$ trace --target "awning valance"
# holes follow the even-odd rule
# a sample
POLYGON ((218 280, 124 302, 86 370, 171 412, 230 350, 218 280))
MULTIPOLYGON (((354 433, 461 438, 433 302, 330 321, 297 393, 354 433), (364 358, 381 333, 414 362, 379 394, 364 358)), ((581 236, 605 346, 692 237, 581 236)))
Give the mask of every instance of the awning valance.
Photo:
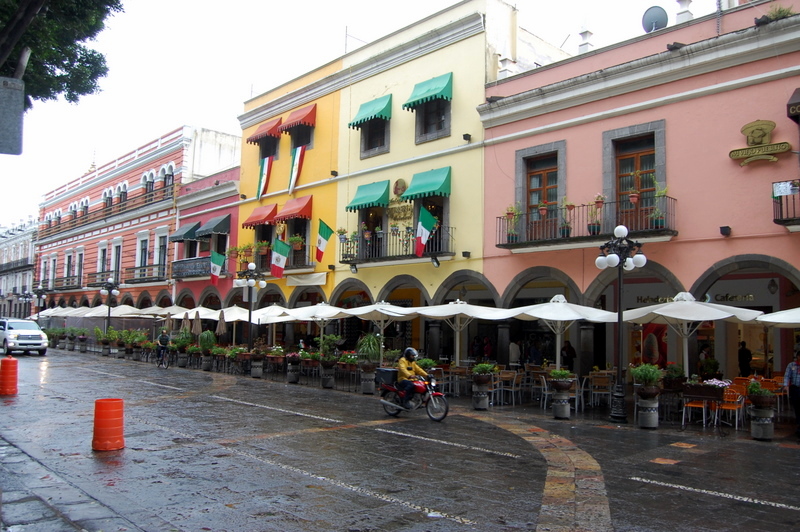
POLYGON ((193 223, 189 223, 183 226, 170 235, 168 240, 171 242, 180 242, 188 240, 195 240, 196 238, 195 234, 197 230, 200 226, 200 222, 193 223))
POLYGON ((197 230, 195 235, 197 239, 207 239, 211 238, 212 234, 230 234, 230 228, 231 214, 221 216, 212 218, 204 224, 197 230))
POLYGON ((419 198, 433 196, 449 196, 451 192, 451 167, 447 166, 413 175, 411 182, 406 192, 402 194, 401 199, 410 201, 419 198))
POLYGON ((267 136, 276 138, 280 138, 280 132, 279 127, 282 121, 281 116, 265 123, 258 127, 258 128, 254 134, 247 138, 247 142, 253 144, 258 144, 258 141, 267 136))
POLYGON ((312 201, 313 195, 310 195, 292 199, 287 202, 284 207, 274 218, 274 222, 279 222, 294 218, 301 218, 310 219, 312 214, 312 201))
POLYGON ((354 119, 347 126, 356 130, 364 123, 376 118, 387 120, 391 120, 391 113, 392 95, 389 94, 371 101, 361 104, 358 112, 354 119))
POLYGON ((387 207, 389 203, 389 195, 390 181, 387 180, 361 185, 357 188, 355 196, 351 202, 346 207, 346 211, 355 211, 372 207, 387 207))
POLYGON ((426 102, 438 99, 452 100, 452 72, 429 80, 416 84, 409 99, 402 106, 403 110, 412 109, 426 102))
POLYGON ((277 213, 277 204, 271 204, 269 205, 257 207, 242 225, 243 228, 252 228, 258 225, 263 225, 271 223, 277 213))
POLYGON ((316 104, 311 104, 313 105, 292 112, 286 122, 278 127, 279 132, 287 133, 293 127, 300 125, 315 126, 316 114, 316 104))

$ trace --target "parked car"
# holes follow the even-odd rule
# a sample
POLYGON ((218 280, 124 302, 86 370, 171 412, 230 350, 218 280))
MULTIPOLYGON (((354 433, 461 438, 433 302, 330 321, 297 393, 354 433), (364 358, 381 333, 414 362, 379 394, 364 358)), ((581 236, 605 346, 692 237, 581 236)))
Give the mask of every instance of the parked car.
POLYGON ((45 355, 47 350, 48 342, 48 337, 40 328, 37 322, 23 319, 2 317, 0 320, 0 345, 2 349, 2 354, 7 354, 13 351, 37 351, 39 355, 45 355))

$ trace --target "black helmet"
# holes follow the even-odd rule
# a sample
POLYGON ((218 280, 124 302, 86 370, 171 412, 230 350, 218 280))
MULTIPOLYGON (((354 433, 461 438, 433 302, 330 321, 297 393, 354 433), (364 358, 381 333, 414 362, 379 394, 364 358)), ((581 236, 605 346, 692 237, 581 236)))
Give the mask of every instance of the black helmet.
POLYGON ((405 349, 403 356, 407 361, 411 362, 415 361, 418 357, 418 353, 416 349, 410 347, 405 349))

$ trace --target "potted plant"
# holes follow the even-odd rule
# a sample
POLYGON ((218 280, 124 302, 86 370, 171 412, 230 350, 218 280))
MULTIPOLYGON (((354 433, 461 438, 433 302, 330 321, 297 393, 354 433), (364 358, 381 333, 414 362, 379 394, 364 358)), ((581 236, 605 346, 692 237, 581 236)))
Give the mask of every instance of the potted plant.
POLYGON ((518 220, 521 215, 521 211, 520 204, 517 202, 507 206, 506 211, 506 216, 509 221, 514 223, 518 220))
POLYGON ((573 380, 571 377, 571 372, 566 369, 555 369, 550 371, 551 383, 552 386, 555 391, 567 391, 571 386, 573 380))
POLYGON ((343 243, 347 241, 347 231, 344 227, 340 227, 336 230, 339 240, 339 241, 343 243))
POLYGON ((299 234, 296 234, 288 237, 287 242, 291 245, 294 250, 301 250, 305 242, 304 238, 299 234))
POLYGON ((360 360, 361 376, 361 388, 363 394, 374 394, 375 388, 375 370, 381 354, 381 348, 382 340, 379 334, 373 333, 366 333, 356 342, 356 351, 360 360))
POLYGON ((418 360, 417 359, 417 363, 420 368, 427 372, 436 365, 436 361, 432 359, 428 358, 422 358, 418 360))
POLYGON ((491 376, 499 371, 498 367, 494 364, 490 363, 480 363, 474 365, 471 369, 474 384, 479 385, 488 385, 491 381, 491 376))
POLYGON ((253 247, 254 253, 262 256, 267 255, 271 247, 270 243, 266 241, 256 241, 253 247))
POLYGON ((565 218, 559 228, 560 235, 562 238, 566 238, 570 237, 571 231, 571 223, 567 220, 565 218))
POLYGON ((553 389, 553 398, 552 405, 553 415, 555 419, 569 419, 570 415, 569 394, 569 390, 572 385, 573 379, 569 370, 565 369, 555 369, 550 371, 550 382, 553 389))
POLYGON ((760 382, 754 379, 749 382, 746 390, 748 399, 753 406, 757 408, 773 408, 776 403, 776 396, 772 391, 762 387, 760 382))
POLYGON ((250 260, 253 254, 254 248, 254 244, 250 243, 243 243, 239 248, 239 252, 242 257, 246 260, 250 260))
POLYGON ((360 225, 361 230, 365 240, 369 241, 372 237, 372 231, 369 230, 367 225, 366 222, 362 221, 360 225))
POLYGON ((572 212, 575 208, 575 204, 569 201, 568 200, 566 196, 564 196, 561 203, 563 208, 568 212, 572 212))
POLYGON ((686 379, 683 366, 679 365, 674 362, 667 362, 665 375, 662 380, 663 388, 669 390, 673 390, 680 389, 682 384, 684 383, 686 379))
POLYGON ((771 441, 774 434, 774 407, 776 403, 776 397, 772 391, 767 389, 763 388, 760 382, 754 379, 750 381, 746 390, 747 398, 752 405, 752 410, 750 411, 751 421, 751 437, 756 440, 765 441, 771 441))
POLYGON ((539 213, 542 219, 544 219, 547 217, 548 209, 548 205, 545 201, 541 201, 538 205, 537 207, 539 211, 539 213))
POLYGON ((588 212, 587 230, 590 235, 599 235, 601 230, 600 214, 601 212, 600 208, 595 205, 589 205, 588 212))
POLYGON ((287 370, 287 383, 299 383, 300 373, 300 366, 301 354, 298 352, 290 352, 286 354, 287 370))
POLYGON ((212 348, 217 344, 217 339, 213 331, 207 330, 206 331, 202 331, 198 337, 198 344, 202 350, 203 355, 210 355, 212 348))
POLYGON ((654 196, 654 206, 647 216, 652 222, 653 228, 658 229, 663 229, 665 225, 665 215, 661 208, 666 208, 665 199, 668 189, 667 185, 662 188, 656 183, 656 188, 654 196))
POLYGON ((235 246, 230 246, 232 247, 227 248, 226 253, 229 258, 234 259, 238 259, 239 253, 239 247, 235 246))
POLYGON ((653 364, 642 364, 638 366, 631 367, 631 373, 635 383, 641 385, 637 390, 637 395, 642 398, 647 399, 651 399, 657 397, 661 391, 658 383, 662 376, 660 368, 653 364))
POLYGON ((714 358, 707 358, 699 361, 699 368, 700 376, 704 381, 710 379, 717 378, 717 379, 722 377, 722 375, 719 371, 719 361, 714 358))
POLYGON ((392 233, 395 234, 399 233, 399 224, 396 222, 392 221, 389 225, 391 234, 392 233))
POLYGON ((640 196, 640 191, 637 189, 633 188, 628 191, 628 200, 634 205, 638 203, 640 196))
POLYGON ((605 195, 601 193, 597 193, 594 198, 595 208, 598 210, 602 209, 603 205, 606 200, 607 199, 605 195))

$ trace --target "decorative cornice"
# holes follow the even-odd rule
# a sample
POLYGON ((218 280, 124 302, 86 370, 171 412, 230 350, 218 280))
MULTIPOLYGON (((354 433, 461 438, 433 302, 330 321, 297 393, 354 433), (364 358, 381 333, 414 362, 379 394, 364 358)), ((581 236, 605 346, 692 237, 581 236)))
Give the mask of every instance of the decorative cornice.
POLYGON ((334 93, 354 84, 434 52, 481 33, 485 30, 483 15, 479 13, 473 13, 463 18, 432 31, 392 49, 372 57, 357 65, 349 67, 251 110, 238 117, 242 130, 301 106, 311 103, 326 95, 334 93))
POLYGON ((520 93, 495 102, 477 106, 485 129, 555 112, 685 79, 787 54, 800 50, 800 16, 774 22, 768 26, 748 29, 724 35, 689 45, 672 52, 665 52, 569 79, 520 93))

